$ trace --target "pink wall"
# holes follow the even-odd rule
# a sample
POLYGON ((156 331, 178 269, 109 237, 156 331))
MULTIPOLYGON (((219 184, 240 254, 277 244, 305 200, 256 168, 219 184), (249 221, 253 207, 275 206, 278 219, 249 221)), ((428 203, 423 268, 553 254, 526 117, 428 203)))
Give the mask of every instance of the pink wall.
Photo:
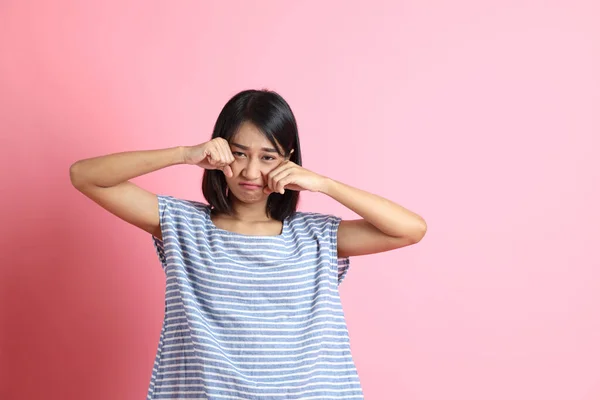
MULTIPOLYGON (((110 152, 196 144, 207 140, 220 108, 234 92, 252 87, 275 89, 288 99, 299 121, 306 168, 389 197, 425 216, 430 232, 419 246, 357 259, 341 289, 355 355, 367 400, 600 400, 600 259, 597 242, 600 237, 600 30, 598 1, 452 1, 280 2, 16 1, 3 1, 0 6, 0 112, 2 191, 2 263, 0 279, 0 399, 49 399, 125 400, 145 398, 163 314, 163 275, 148 235, 112 217, 71 188, 67 168, 77 159, 110 152)), ((157 192, 200 199, 200 170, 182 165, 140 178, 137 183, 157 192)), ((320 195, 306 194, 301 208, 353 217, 350 212, 320 195)))

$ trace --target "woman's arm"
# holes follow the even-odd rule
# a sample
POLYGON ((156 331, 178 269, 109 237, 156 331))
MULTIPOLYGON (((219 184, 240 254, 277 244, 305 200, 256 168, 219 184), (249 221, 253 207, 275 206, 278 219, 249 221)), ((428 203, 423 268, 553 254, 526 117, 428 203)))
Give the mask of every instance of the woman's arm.
POLYGON ((222 169, 226 175, 231 176, 232 172, 229 166, 234 160, 226 140, 218 137, 205 143, 194 146, 182 146, 164 149, 122 152, 77 161, 70 168, 70 178, 74 187, 86 196, 114 215, 152 234, 158 238, 162 238, 158 210, 158 198, 155 194, 143 189, 128 180, 170 166, 181 164, 195 165, 207 169, 222 169))
POLYGON ((427 227, 422 217, 391 201, 371 193, 350 186, 318 174, 289 161, 285 161, 269 173, 266 193, 284 193, 285 189, 298 190, 307 190, 324 193, 364 218, 359 220, 341 221, 338 230, 338 257, 345 257, 383 252, 399 248, 419 242, 425 234, 427 227))
POLYGON ((181 146, 163 149, 122 152, 77 161, 70 168, 70 178, 74 187, 86 196, 114 215, 152 234, 158 238, 162 238, 158 210, 158 198, 155 194, 143 189, 128 180, 170 166, 181 164, 195 165, 207 169, 222 169, 226 175, 231 176, 232 172, 229 166, 234 160, 227 141, 221 138, 215 138, 205 143, 193 146, 181 146))
POLYGON ((105 188, 109 188, 139 176, 147 174, 166 167, 184 163, 184 158, 183 147, 166 148, 168 149, 133 151, 116 153, 80 160, 74 163, 70 169, 70 175, 71 181, 76 188, 89 185, 105 188))
POLYGON ((338 257, 346 257, 383 252, 414 244, 420 241, 426 233, 427 227, 425 220, 415 213, 383 197, 355 188, 329 178, 324 178, 321 182, 319 191, 327 195, 345 206, 364 218, 360 220, 345 220, 341 222, 338 231, 338 257))
POLYGON ((77 161, 70 168, 70 177, 72 184, 77 190, 114 215, 131 224, 140 228, 150 233, 161 239, 161 232, 158 211, 158 199, 156 195, 132 183, 130 179, 170 166, 184 163, 184 147, 176 147, 166 149, 122 152, 77 161))

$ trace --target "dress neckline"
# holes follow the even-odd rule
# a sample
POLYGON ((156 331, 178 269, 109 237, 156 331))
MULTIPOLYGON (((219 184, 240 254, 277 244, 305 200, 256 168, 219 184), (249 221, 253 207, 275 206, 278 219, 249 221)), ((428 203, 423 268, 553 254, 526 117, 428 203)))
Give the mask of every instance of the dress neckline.
POLYGON ((282 229, 279 235, 249 235, 231 231, 217 227, 212 220, 212 208, 209 206, 207 206, 207 220, 209 229, 217 233, 233 237, 237 237, 247 239, 281 239, 287 234, 289 222, 289 217, 286 217, 282 222, 282 229))

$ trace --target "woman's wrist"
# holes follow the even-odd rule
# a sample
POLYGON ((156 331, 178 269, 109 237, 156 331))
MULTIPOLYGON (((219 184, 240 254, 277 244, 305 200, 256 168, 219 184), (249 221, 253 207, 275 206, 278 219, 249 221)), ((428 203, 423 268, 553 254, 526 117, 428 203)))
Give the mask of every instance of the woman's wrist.
POLYGON ((187 150, 188 146, 178 146, 177 149, 176 147, 177 151, 175 158, 175 164, 187 164, 187 150))

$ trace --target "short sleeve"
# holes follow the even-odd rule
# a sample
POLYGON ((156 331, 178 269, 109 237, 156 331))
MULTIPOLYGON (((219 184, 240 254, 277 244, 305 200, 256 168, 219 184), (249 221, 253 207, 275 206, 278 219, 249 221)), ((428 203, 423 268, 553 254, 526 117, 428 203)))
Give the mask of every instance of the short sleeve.
MULTIPOLYGON (((161 230, 161 234, 164 239, 165 215, 167 211, 168 204, 172 199, 168 196, 161 195, 157 195, 158 201, 158 208, 159 222, 161 230)), ((164 244, 164 240, 160 239, 153 235, 152 236, 154 247, 160 262, 163 269, 163 271, 166 267, 166 260, 164 244)))
MULTIPOLYGON (((202 208, 207 207, 205 204, 193 201, 181 199, 166 195, 157 195, 158 201, 158 213, 162 239, 160 239, 152 235, 153 244, 163 270, 167 267, 168 261, 167 253, 170 245, 172 249, 180 247, 177 243, 181 236, 186 234, 191 228, 191 222, 200 215, 202 215, 202 208)), ((194 224, 195 228, 198 225, 194 224)))
POLYGON ((342 219, 339 217, 330 214, 329 219, 330 233, 332 249, 334 256, 333 262, 337 265, 337 276, 338 286, 344 280, 350 267, 350 257, 339 258, 337 255, 337 249, 338 229, 342 219))

